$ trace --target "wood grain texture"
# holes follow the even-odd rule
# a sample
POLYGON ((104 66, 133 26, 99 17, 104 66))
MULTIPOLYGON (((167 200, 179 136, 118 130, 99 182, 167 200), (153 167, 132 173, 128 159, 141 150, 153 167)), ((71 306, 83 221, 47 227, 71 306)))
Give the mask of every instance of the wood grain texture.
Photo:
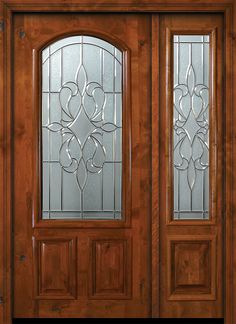
MULTIPOLYGON (((1 239, 0 240, 0 296, 4 302, 5 298, 5 279, 4 281, 6 268, 4 257, 5 257, 5 246, 4 248, 5 243, 4 238, 5 240, 4 211, 5 213, 4 207, 5 195, 4 180, 3 182, 4 176, 4 162, 5 152, 6 146, 4 142, 5 138, 4 137, 4 120, 5 116, 4 111, 5 102, 4 95, 4 50, 3 52, 4 44, 4 33, 0 31, 0 99, 1 97, 0 106, 0 121, 1 119, 0 126, 0 172, 1 176, 0 187, 0 235, 1 239)), ((0 305, 0 322, 4 322, 4 313, 5 309, 3 301, 0 305)), ((3 21, 3 3, 0 3, 0 20, 3 21)))
POLYGON ((3 222, 4 240, 3 244, 4 250, 4 260, 3 264, 4 268, 4 292, 3 301, 4 303, 3 324, 11 322, 12 314, 12 291, 13 287, 12 276, 12 204, 12 152, 11 148, 12 142, 12 135, 11 131, 12 123, 11 124, 12 116, 11 106, 12 104, 12 87, 11 79, 12 63, 10 54, 12 49, 11 43, 12 29, 12 16, 9 10, 4 6, 3 8, 5 29, 3 37, 4 55, 3 59, 4 61, 3 75, 4 89, 4 95, 3 120, 4 124, 3 128, 4 134, 4 142, 3 142, 5 149, 3 153, 4 163, 4 177, 1 179, 4 181, 3 186, 4 201, 3 208, 4 218, 3 222))
POLYGON ((90 291, 91 293, 90 298, 107 299, 123 299, 130 298, 131 288, 131 282, 130 269, 132 269, 131 258, 131 243, 127 240, 108 240, 100 239, 91 241, 91 262, 90 291))
POLYGON ((172 11, 181 12, 192 11, 192 10, 201 12, 202 11, 224 11, 227 6, 231 8, 233 1, 231 0, 215 0, 213 4, 210 0, 194 0, 190 2, 189 0, 181 0, 177 1, 169 0, 143 0, 139 1, 133 0, 126 0, 118 1, 114 0, 110 1, 98 0, 100 1, 84 0, 69 0, 63 1, 53 0, 49 3, 44 0, 36 0, 38 1, 28 0, 23 1, 17 0, 3 0, 5 5, 12 10, 19 12, 30 11, 61 11, 72 12, 78 10, 88 12, 105 12, 113 12, 117 11, 122 12, 126 12, 130 11, 135 12, 161 12, 172 11))
POLYGON ((160 169, 159 143, 160 139, 160 108, 159 103, 160 95, 159 91, 160 87, 159 79, 160 81, 159 66, 159 15, 152 15, 152 86, 152 317, 159 317, 159 303, 160 297, 159 274, 160 266, 159 268, 160 256, 160 240, 159 236, 160 226, 160 212, 159 205, 160 187, 159 185, 160 169))
MULTIPOLYGON (((222 31, 222 17, 218 15, 208 15, 200 18, 196 15, 187 16, 172 14, 161 16, 160 73, 163 77, 160 87, 160 104, 163 108, 160 113, 160 131, 161 135, 160 140, 160 168, 161 172, 160 179, 160 246, 161 252, 160 265, 160 280, 161 284, 160 291, 160 313, 161 317, 223 317, 223 304, 222 295, 223 291, 222 280, 223 272, 222 268, 223 256, 222 252, 223 246, 222 232, 223 210, 223 174, 222 160, 223 152, 223 133, 222 86, 222 31), (192 221, 188 220, 182 221, 173 220, 173 165, 172 159, 173 99, 172 95, 173 81, 173 59, 172 34, 200 34, 209 32, 211 36, 211 58, 210 69, 211 73, 210 90, 210 180, 210 211, 211 215, 209 221, 192 221), (178 291, 178 279, 172 277, 179 274, 181 278, 183 274, 180 270, 181 253, 177 252, 179 260, 174 257, 167 242, 167 237, 176 235, 181 236, 183 241, 188 237, 192 236, 192 243, 196 241, 197 236, 204 236, 211 240, 212 235, 216 237, 217 261, 203 265, 212 273, 214 284, 205 284, 205 296, 199 287, 194 289, 190 286, 185 285, 185 296, 178 293, 173 293, 173 286, 178 291), (171 300, 167 302, 169 293, 171 292, 171 300), (215 286, 217 298, 214 297, 215 286), (196 297, 196 290, 200 291, 196 297), (212 291, 207 293, 207 288, 212 291)), ((195 245, 188 243, 188 246, 182 245, 182 258, 186 257, 186 260, 182 259, 182 263, 188 263, 189 267, 185 267, 185 276, 189 270, 190 277, 195 263, 199 261, 201 249, 206 250, 206 246, 197 245, 199 250, 194 252, 195 245), (192 248, 192 257, 196 259, 190 264, 187 258, 192 248)), ((212 260, 215 252, 209 252, 212 260)), ((207 254, 205 250, 202 257, 207 254)))
MULTIPOLYGON (((104 0, 93 1, 87 0, 53 0, 49 2, 44 0, 2 0, 0 4, 0 16, 4 16, 6 29, 4 33, 0 33, 0 91, 1 97, 0 108, 0 116, 4 116, 0 120, 0 133, 3 132, 3 142, 1 142, 0 158, 3 162, 3 166, 0 189, 0 195, 4 200, 1 206, 3 235, 0 236, 2 244, 3 258, 4 262, 0 262, 0 274, 3 279, 3 286, 4 302, 0 307, 0 323, 11 324, 11 253, 12 249, 11 242, 11 222, 12 218, 11 207, 11 177, 11 104, 11 58, 12 17, 13 11, 24 12, 42 11, 49 12, 54 10, 67 12, 82 11, 92 12, 103 11, 111 12, 118 11, 141 12, 172 11, 187 12, 192 10, 202 12, 224 12, 225 30, 225 98, 225 125, 226 133, 225 144, 226 164, 225 173, 226 177, 225 188, 225 216, 226 220, 225 233, 225 271, 224 276, 226 284, 225 297, 225 323, 234 324, 236 317, 236 309, 234 305, 236 287, 235 272, 236 266, 235 245, 236 227, 234 214, 236 209, 234 208, 235 202, 235 162, 236 158, 234 146, 235 146, 236 130, 233 126, 236 122, 234 108, 236 76, 235 67, 236 46, 232 47, 235 43, 236 27, 236 8, 235 3, 232 10, 233 0, 194 0, 181 0, 177 1, 169 0, 142 0, 138 2, 129 0, 104 2, 104 0)), ((50 306, 41 302, 44 307, 40 312, 40 316, 47 316, 53 308, 54 316, 65 317, 67 312, 76 312, 76 305, 65 308, 63 312, 59 311, 60 302, 55 302, 50 306)), ((91 309, 103 316, 99 302, 96 306, 91 304, 91 309)), ((112 316, 112 301, 107 308, 108 315, 112 316)), ((117 306, 117 310, 124 312, 125 307, 122 303, 117 306)), ((157 314, 157 305, 153 298, 155 308, 154 313, 157 314)), ((86 277, 84 269, 82 277, 86 277)), ((86 309, 82 313, 86 317, 86 309)), ((155 296, 159 295, 156 290, 155 296)), ((156 229, 154 223, 154 234, 156 229)))
POLYGON ((224 235, 225 239, 224 246, 224 256, 225 254, 224 267, 225 288, 224 293, 224 305, 225 323, 235 323, 236 319, 236 310, 235 303, 236 299, 235 292, 236 275, 235 260, 235 241, 234 239, 236 230, 235 215, 235 187, 236 181, 235 164, 236 160, 235 149, 235 127, 234 127, 236 119, 235 109, 236 73, 236 49, 235 45, 236 25, 236 8, 235 1, 233 10, 227 9, 225 16, 225 28, 224 32, 225 42, 225 47, 224 51, 225 59, 225 134, 225 214, 225 222, 224 235))
POLYGON ((198 235, 191 236, 172 235, 168 237, 168 277, 168 285, 169 295, 168 300, 178 301, 179 300, 186 300, 190 301, 199 300, 216 300, 216 242, 215 237, 198 235))
MULTIPOLYGON (((103 0, 99 0, 95 2, 94 0, 64 0, 63 3, 68 6, 69 5, 76 4, 81 5, 91 5, 97 3, 98 7, 100 5, 108 5, 119 6, 128 5, 132 6, 145 5, 147 6, 152 5, 161 5, 163 6, 168 5, 172 5, 176 3, 180 6, 180 5, 184 5, 188 6, 190 5, 188 0, 180 0, 176 2, 172 0, 139 0, 137 4, 137 0, 124 0, 120 1, 112 0, 107 1, 103 0)), ((191 4, 197 6, 210 4, 214 6, 215 5, 221 5, 223 6, 227 4, 231 4, 233 2, 230 0, 216 0, 213 2, 209 0, 193 0, 191 4)), ((3 2, 9 5, 14 4, 22 5, 27 4, 31 5, 38 4, 45 4, 48 2, 44 0, 8 0, 3 0, 3 2)), ((51 0, 50 2, 53 4, 61 4, 61 0, 51 0)))
POLYGON ((75 299, 77 295, 77 282, 76 278, 77 272, 77 239, 53 238, 42 238, 39 240, 34 240, 33 250, 34 248, 34 263, 35 273, 34 278, 35 294, 35 298, 40 299, 75 299))
POLYGON ((151 252, 150 235, 151 196, 150 189, 151 178, 150 79, 150 17, 146 15, 108 15, 104 20, 104 15, 72 14, 65 15, 55 14, 15 14, 14 19, 14 52, 19 54, 14 59, 14 117, 13 121, 14 147, 14 293, 14 317, 149 317, 151 311, 150 294, 150 256, 151 252), (124 105, 123 158, 124 172, 123 205, 124 221, 54 221, 41 221, 40 194, 40 138, 39 134, 41 126, 39 115, 40 105, 40 49, 50 42, 67 35, 80 33, 103 37, 121 48, 124 54, 124 105), (107 252, 107 243, 95 246, 92 256, 90 242, 103 239, 111 244, 107 252), (76 249, 70 246, 71 236, 78 241, 76 249), (92 267, 93 273, 91 278, 91 263, 94 258, 98 262, 92 267), (32 277, 32 269, 36 262, 36 269, 32 277), (130 243, 125 243, 128 239, 132 241, 132 254, 130 243), (35 250, 32 245, 32 236, 35 240, 35 250), (110 280, 106 278, 105 273, 110 273, 110 280), (24 30, 24 38, 18 35, 24 30), (76 261, 72 255, 79 255, 76 261), (21 278, 29 278, 26 282, 21 278), (145 87, 140 86, 145 82, 145 87))

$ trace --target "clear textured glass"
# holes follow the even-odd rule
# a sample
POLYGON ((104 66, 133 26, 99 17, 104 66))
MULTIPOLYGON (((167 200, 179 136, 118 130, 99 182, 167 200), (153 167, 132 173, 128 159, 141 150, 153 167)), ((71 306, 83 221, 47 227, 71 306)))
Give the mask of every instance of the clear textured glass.
POLYGON ((42 51, 42 180, 42 219, 121 219, 122 161, 122 52, 111 44, 99 38, 88 36, 74 36, 67 37, 52 44, 42 51))
POLYGON ((173 115, 173 144, 174 190, 174 219, 209 219, 209 35, 174 35, 174 64, 173 115))

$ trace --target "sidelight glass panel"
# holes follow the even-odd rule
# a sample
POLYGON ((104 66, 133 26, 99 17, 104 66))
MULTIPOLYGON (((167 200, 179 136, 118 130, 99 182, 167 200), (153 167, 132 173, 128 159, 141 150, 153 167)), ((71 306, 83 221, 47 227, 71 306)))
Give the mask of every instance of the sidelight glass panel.
POLYGON ((42 199, 43 219, 121 219, 122 163, 122 52, 111 44, 99 38, 88 36, 74 36, 67 37, 52 44, 42 51, 42 183, 42 199))
POLYGON ((173 163, 174 171, 174 219, 209 219, 209 35, 174 35, 174 79, 173 102, 173 163))

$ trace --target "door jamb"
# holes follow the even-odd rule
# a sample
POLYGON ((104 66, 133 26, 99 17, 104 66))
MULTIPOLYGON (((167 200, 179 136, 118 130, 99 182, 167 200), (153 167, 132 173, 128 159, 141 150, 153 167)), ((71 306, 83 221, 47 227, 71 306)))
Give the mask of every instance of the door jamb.
MULTIPOLYGON (((135 3, 130 0, 119 1, 112 0, 108 2, 91 0, 70 0, 70 6, 62 0, 51 0, 50 4, 39 0, 1 0, 0 5, 0 207, 0 323, 7 324, 12 324, 12 271, 11 252, 12 244, 11 240, 12 222, 12 154, 11 150, 12 138, 12 98, 11 94, 12 48, 12 18, 14 13, 53 12, 115 12, 132 12, 161 13, 176 12, 222 13, 224 17, 224 54, 225 78, 224 82, 225 126, 224 142, 225 150, 225 159, 224 163, 228 166, 225 170, 224 203, 224 256, 225 300, 224 311, 226 323, 233 324, 236 319, 236 311, 234 311, 234 302, 236 295, 236 270, 233 274, 234 249, 233 233, 236 232, 236 226, 233 222, 233 217, 236 213, 233 209, 233 195, 236 190, 236 186, 233 181, 236 175, 236 158, 233 151, 233 145, 236 138, 236 132, 233 128, 233 122, 236 116, 233 112, 233 96, 236 92, 233 88, 233 84, 236 84, 236 61, 233 62, 233 42, 236 38, 236 10, 231 1, 219 0, 214 4, 209 0, 204 0, 200 3, 194 3, 187 0, 180 0, 174 3, 169 0, 162 1, 152 0, 148 3, 144 0, 135 3), (233 8, 234 10, 234 30, 233 27, 233 8)), ((159 254, 158 247, 158 186, 152 181, 152 236, 153 254, 152 277, 156 278, 158 259, 159 254)), ((152 145, 152 180, 157 179, 159 170, 159 153, 154 144, 154 135, 152 145)), ((158 296, 157 281, 153 280, 152 285, 152 305, 154 306, 153 317, 158 317, 158 296)), ((158 109, 158 95, 152 95, 152 113, 156 116, 158 109)), ((154 78, 153 90, 158 88, 158 78, 154 78)), ((236 57, 236 49, 234 48, 235 55, 236 57)), ((154 29, 158 27, 153 25, 154 29)))

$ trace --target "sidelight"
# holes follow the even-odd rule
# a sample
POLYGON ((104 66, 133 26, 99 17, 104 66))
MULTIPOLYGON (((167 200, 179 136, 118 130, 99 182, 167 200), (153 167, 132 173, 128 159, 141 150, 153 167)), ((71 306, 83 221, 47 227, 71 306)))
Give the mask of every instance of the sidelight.
POLYGON ((209 113, 209 35, 175 35, 173 39, 174 57, 174 78, 173 101, 173 156, 174 190, 174 219, 209 219, 209 113))
POLYGON ((99 38, 88 36, 71 36, 52 43, 42 51, 42 183, 43 219, 121 219, 122 164, 122 52, 111 44, 99 38))

